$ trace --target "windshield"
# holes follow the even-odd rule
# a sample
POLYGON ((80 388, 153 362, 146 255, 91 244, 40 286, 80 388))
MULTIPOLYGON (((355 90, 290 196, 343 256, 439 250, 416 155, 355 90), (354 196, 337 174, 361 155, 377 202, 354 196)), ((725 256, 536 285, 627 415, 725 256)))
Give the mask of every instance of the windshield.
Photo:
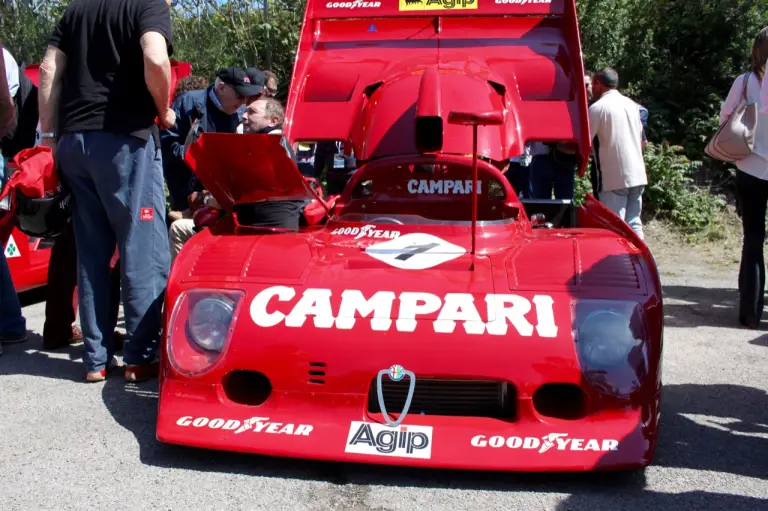
MULTIPOLYGON (((471 219, 467 220, 456 220, 428 218, 420 215, 408 214, 385 214, 377 213, 373 214, 353 213, 337 215, 331 218, 331 222, 355 222, 371 224, 420 225, 418 224, 438 225, 471 226, 471 219)), ((514 218, 508 218, 497 220, 478 220, 477 226, 496 225, 500 225, 514 223, 514 218)))

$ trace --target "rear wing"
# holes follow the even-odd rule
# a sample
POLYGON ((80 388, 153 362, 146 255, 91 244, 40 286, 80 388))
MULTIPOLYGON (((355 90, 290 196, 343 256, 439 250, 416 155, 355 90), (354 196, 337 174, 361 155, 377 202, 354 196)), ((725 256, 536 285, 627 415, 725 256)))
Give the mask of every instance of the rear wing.
POLYGON ((590 147, 588 109, 575 0, 530 1, 526 0, 308 0, 289 92, 284 133, 291 142, 337 140, 351 144, 357 159, 364 162, 379 158, 429 152, 460 155, 472 155, 472 141, 465 128, 447 122, 450 112, 499 112, 504 117, 501 124, 478 127, 478 156, 499 162, 521 155, 527 142, 574 143, 580 158, 582 176, 586 168, 590 147))
POLYGON ((388 18, 433 15, 446 16, 466 16, 470 15, 487 16, 526 16, 563 15, 570 0, 402 0, 379 0, 375 1, 349 0, 309 0, 306 5, 312 19, 375 18, 388 18))

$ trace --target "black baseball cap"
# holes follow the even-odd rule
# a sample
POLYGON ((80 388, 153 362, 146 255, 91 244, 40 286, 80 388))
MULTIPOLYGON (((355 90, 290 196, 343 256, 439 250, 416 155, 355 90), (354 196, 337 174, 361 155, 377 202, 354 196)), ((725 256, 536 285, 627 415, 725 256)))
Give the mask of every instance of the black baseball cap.
POLYGON ((241 68, 236 65, 220 71, 217 76, 222 82, 232 86, 237 93, 242 96, 253 96, 261 94, 263 90, 265 81, 262 75, 261 81, 253 79, 258 76, 252 77, 241 68))
POLYGON ((262 93, 266 83, 266 74, 261 70, 256 67, 247 67, 245 71, 252 83, 260 85, 262 89, 259 93, 260 94, 262 93))

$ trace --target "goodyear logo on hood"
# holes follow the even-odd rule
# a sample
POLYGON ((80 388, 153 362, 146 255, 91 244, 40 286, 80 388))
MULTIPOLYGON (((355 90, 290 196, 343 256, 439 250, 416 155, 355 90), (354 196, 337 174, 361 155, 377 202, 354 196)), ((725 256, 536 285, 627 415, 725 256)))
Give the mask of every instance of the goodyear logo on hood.
POLYGON ((442 10, 463 10, 478 9, 478 4, 479 0, 399 0, 399 11, 419 11, 442 10))

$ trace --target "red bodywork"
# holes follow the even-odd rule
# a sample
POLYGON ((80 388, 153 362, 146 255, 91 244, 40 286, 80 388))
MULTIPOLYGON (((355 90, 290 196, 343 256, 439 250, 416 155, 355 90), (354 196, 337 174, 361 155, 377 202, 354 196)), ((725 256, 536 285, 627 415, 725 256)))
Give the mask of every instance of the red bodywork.
MULTIPOLYGON (((0 211, 0 243, 5 249, 13 283, 17 293, 26 291, 43 286, 47 284, 48 268, 52 247, 54 240, 44 240, 37 238, 31 238, 13 226, 14 219, 9 215, 3 215, 4 212, 0 211)), ((171 61, 171 77, 172 81, 171 92, 173 92, 179 80, 191 74, 191 64, 184 62, 171 61)), ((38 75, 40 66, 32 63, 25 68, 24 73, 37 87, 39 82, 38 75)))
POLYGON ((496 164, 522 153, 526 140, 571 142, 579 148, 582 173, 590 150, 586 99, 574 2, 481 4, 417 1, 344 3, 309 0, 293 76, 285 126, 290 141, 342 140, 351 144, 359 166, 324 222, 302 227, 299 232, 282 232, 246 225, 249 203, 299 196, 320 203, 273 136, 204 134, 189 151, 186 160, 226 211, 186 244, 173 264, 167 289, 157 438, 163 442, 281 456, 431 467, 533 471, 575 471, 642 468, 652 461, 656 445, 661 384, 662 300, 657 268, 645 244, 622 221, 590 196, 572 215, 572 222, 550 228, 533 215, 537 204, 520 201, 496 164), (477 153, 487 159, 473 159, 473 129, 477 129, 477 153))

